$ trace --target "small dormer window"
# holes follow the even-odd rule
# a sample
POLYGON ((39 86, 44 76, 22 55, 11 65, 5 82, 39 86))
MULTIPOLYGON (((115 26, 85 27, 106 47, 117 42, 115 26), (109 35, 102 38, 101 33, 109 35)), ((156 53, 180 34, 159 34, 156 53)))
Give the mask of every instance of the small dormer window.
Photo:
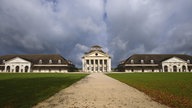
POLYGON ((5 63, 5 60, 3 60, 3 63, 5 63))
POLYGON ((61 60, 58 60, 58 63, 61 64, 61 60))
POLYGON ((151 60, 151 64, 154 64, 154 60, 151 60))
POLYGON ((144 62, 144 60, 141 60, 142 65, 144 62))
POLYGON ((42 64, 42 60, 39 60, 39 64, 42 64))
POLYGON ((131 60, 131 64, 135 63, 134 62, 134 60, 131 60))
POLYGON ((190 60, 187 60, 187 63, 190 63, 190 60))
POLYGON ((52 60, 49 60, 50 65, 52 62, 52 60))

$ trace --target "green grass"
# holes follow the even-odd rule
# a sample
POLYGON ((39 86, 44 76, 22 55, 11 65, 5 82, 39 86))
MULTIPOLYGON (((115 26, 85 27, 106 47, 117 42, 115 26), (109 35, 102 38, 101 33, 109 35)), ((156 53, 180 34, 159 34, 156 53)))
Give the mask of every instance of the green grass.
POLYGON ((4 73, 0 74, 0 108, 27 108, 31 107, 41 101, 46 99, 62 89, 63 89, 69 86, 82 78, 83 78, 88 74, 53 74, 55 73, 47 74, 40 74, 42 73, 34 74, 27 73, 25 74, 2 74, 4 73))
POLYGON ((138 89, 139 90, 144 92, 148 95, 152 97, 154 100, 172 107, 185 108, 192 108, 192 73, 123 73, 121 74, 106 74, 109 76, 114 78, 131 86, 138 89))

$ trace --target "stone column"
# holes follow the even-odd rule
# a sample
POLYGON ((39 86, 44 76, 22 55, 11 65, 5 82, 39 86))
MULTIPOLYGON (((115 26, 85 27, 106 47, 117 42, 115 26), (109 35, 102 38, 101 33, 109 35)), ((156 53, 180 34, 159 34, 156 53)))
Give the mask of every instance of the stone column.
POLYGON ((102 72, 104 72, 104 59, 102 59, 102 72))
POLYGON ((7 65, 5 65, 4 73, 5 72, 7 72, 7 65))
POLYGON ((189 72, 187 63, 185 66, 186 66, 186 72, 189 72))
POLYGON ((109 72, 111 72, 111 57, 109 60, 109 72))
POLYGON ((165 72, 164 67, 162 64, 162 71, 165 72))
POLYGON ((107 61, 107 68, 108 66, 107 71, 108 72, 112 71, 111 70, 111 60, 110 57, 107 61))

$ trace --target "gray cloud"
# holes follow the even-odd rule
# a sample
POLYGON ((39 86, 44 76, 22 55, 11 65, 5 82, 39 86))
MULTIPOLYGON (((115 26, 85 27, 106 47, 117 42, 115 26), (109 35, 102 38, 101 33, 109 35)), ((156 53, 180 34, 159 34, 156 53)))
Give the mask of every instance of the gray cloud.
POLYGON ((116 49, 109 52, 114 55, 114 64, 117 64, 118 60, 121 60, 126 58, 132 54, 137 53, 182 53, 191 54, 191 45, 190 40, 192 39, 192 35, 190 33, 192 29, 190 23, 192 22, 191 17, 192 19, 192 14, 189 12, 192 8, 192 1, 188 0, 167 0, 169 1, 161 0, 127 0, 129 1, 123 0, 109 0, 107 7, 108 16, 107 25, 109 37, 108 41, 109 45, 109 49, 116 49))
POLYGON ((111 54, 113 63, 113 67, 121 60, 126 58, 132 54, 137 53, 181 53, 192 54, 191 50, 192 46, 191 42, 192 40, 192 16, 191 12, 192 8, 192 0, 123 0, 47 0, 22 0, 18 1, 14 0, 0 0, 0 46, 1 54, 42 53, 59 53, 65 57, 73 61, 77 66, 81 67, 81 57, 84 52, 88 51, 90 46, 97 44, 103 46, 105 50, 111 54))

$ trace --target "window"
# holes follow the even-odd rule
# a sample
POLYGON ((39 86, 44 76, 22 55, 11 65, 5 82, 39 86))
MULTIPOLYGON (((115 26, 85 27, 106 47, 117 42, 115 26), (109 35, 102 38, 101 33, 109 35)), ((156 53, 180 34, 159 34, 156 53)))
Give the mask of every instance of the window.
POLYGON ((102 71, 102 67, 100 67, 100 71, 102 71))
POLYGON ((141 60, 142 65, 144 62, 144 60, 141 60))
POLYGON ((3 63, 5 63, 5 60, 3 60, 3 63))
POLYGON ((177 72, 177 66, 174 65, 173 68, 173 72, 177 72))
POLYGON ((186 66, 183 65, 182 67, 182 71, 185 72, 186 72, 186 66))
POLYGON ((100 64, 103 64, 102 61, 103 60, 100 60, 100 64))
POLYGON ((164 68, 164 72, 168 72, 168 66, 165 65, 164 68))
POLYGON ((154 62, 154 60, 151 60, 151 64, 155 63, 154 62))
POLYGON ((107 64, 107 60, 104 60, 104 64, 107 64))
POLYGON ((98 56, 98 53, 97 53, 94 55, 98 56))
POLYGON ((29 67, 27 66, 25 66, 25 72, 28 72, 29 67))
POLYGON ((91 64, 93 64, 93 60, 91 60, 91 64))
POLYGON ((131 60, 131 64, 135 63, 134 62, 134 60, 131 60))
POLYGON ((39 64, 42 64, 42 60, 39 60, 39 64))
POLYGON ((52 60, 49 60, 50 65, 52 62, 52 60))
POLYGON ((98 64, 98 60, 95 60, 95 63, 98 64))
POLYGON ((190 60, 187 60, 187 63, 190 63, 190 60))
POLYGON ((89 64, 89 60, 86 60, 86 64, 89 64))
POLYGON ((61 64, 61 60, 58 60, 58 63, 61 64))

